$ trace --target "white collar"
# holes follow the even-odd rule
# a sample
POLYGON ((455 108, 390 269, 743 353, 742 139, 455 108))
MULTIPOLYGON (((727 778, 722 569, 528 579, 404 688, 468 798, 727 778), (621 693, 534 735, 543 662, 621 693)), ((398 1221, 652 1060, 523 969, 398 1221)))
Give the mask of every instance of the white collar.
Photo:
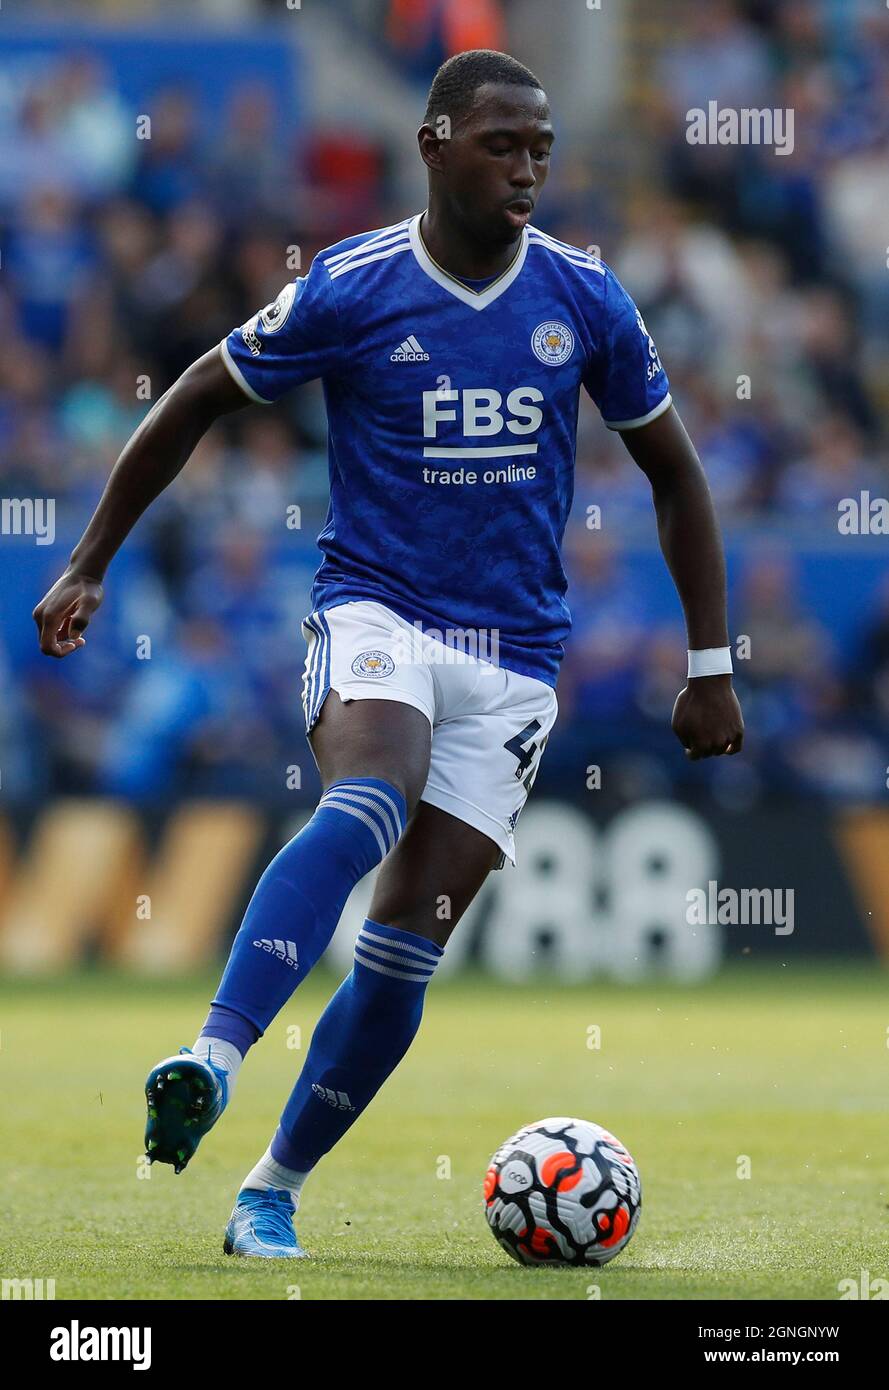
POLYGON ((513 260, 505 272, 480 292, 475 292, 438 266, 428 253, 419 229, 419 225, 423 212, 412 217, 409 226, 410 245, 418 264, 427 275, 444 289, 475 310, 482 310, 499 297, 513 282, 520 273, 526 257, 528 245, 528 226, 522 228, 520 247, 513 260))

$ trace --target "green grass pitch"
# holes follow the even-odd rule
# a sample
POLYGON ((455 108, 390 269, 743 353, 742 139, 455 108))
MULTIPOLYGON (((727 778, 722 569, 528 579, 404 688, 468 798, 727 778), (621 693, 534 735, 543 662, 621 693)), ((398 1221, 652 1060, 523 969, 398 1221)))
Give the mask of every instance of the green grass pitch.
POLYGON ((418 1042, 371 1108, 307 1183, 298 1228, 312 1262, 245 1261, 222 1256, 222 1234, 239 1180, 267 1145, 316 1018, 335 982, 325 975, 304 986, 245 1063, 232 1106, 180 1178, 160 1164, 140 1179, 144 1074, 159 1057, 194 1039, 216 979, 140 983, 99 972, 47 983, 7 981, 0 989, 0 1071, 3 1139, 0 1148, 0 1276, 55 1279, 58 1299, 585 1299, 836 1298, 841 1279, 889 1278, 889 1157, 885 1148, 889 1086, 889 977, 875 966, 826 970, 747 963, 702 986, 652 985, 629 990, 602 980, 583 986, 502 987, 478 978, 433 984, 418 1042), (642 1218, 635 1239, 614 1263, 600 1270, 523 1270, 500 1250, 484 1223, 480 1187, 491 1151, 519 1125, 553 1114, 577 1114, 610 1127, 634 1154, 644 1182, 642 1218), (288 1026, 301 1027, 302 1051, 288 1047, 288 1026), (599 1049, 588 1045, 591 1024, 602 1030, 599 1049), (746 1154, 752 1176, 737 1176, 746 1154))

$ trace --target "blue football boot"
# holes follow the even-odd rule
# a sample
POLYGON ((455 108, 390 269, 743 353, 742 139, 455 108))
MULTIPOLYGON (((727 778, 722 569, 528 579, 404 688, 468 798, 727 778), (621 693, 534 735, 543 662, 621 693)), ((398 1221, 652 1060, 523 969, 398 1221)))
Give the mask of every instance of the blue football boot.
POLYGON ((243 1189, 238 1196, 226 1229, 223 1249, 225 1254, 266 1258, 308 1258, 309 1254, 299 1243, 292 1223, 295 1207, 289 1191, 276 1189, 265 1190, 243 1189))
POLYGON ((167 1057, 154 1067, 147 1078, 145 1089, 148 1110, 145 1135, 145 1148, 149 1160, 173 1164, 176 1175, 182 1171, 194 1154, 200 1141, 216 1122, 227 1104, 228 1096, 227 1071, 192 1054, 190 1049, 182 1047, 178 1056, 167 1057))

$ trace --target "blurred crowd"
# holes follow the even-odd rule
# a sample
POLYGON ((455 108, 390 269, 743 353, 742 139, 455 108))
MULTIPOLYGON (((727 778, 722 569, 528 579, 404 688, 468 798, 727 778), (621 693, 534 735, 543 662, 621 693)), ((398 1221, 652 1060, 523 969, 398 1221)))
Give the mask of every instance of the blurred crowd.
MULTIPOLYGON (((656 547, 648 486, 590 405, 581 410, 575 506, 565 543, 575 627, 559 691, 562 717, 547 753, 540 785, 603 761, 628 793, 710 778, 716 794, 739 805, 770 789, 855 797, 884 794, 889 734, 889 589, 871 540, 837 533, 837 503, 846 496, 888 496, 889 343, 889 12, 823 0, 676 6, 647 76, 613 120, 632 161, 619 183, 604 177, 601 155, 582 143, 559 149, 537 222, 558 237, 600 249, 639 303, 671 378, 674 397, 707 469, 729 541, 733 632, 750 636, 750 655, 736 662, 750 729, 746 758, 690 769, 663 731, 684 673, 684 629, 656 547), (793 149, 687 143, 687 112, 714 99, 720 107, 793 108, 793 149)), ((292 764, 308 769, 299 698, 304 616, 327 495, 324 407, 318 384, 296 390, 272 413, 254 408, 216 426, 116 560, 87 652, 57 664, 40 657, 28 615, 77 540, 121 447, 149 407, 188 364, 307 269, 316 250, 342 236, 399 219, 385 144, 357 123, 346 132, 307 124, 281 135, 271 88, 258 76, 230 91, 223 130, 207 135, 187 85, 160 90, 151 106, 151 139, 142 139, 110 67, 73 49, 5 109, 0 153, 0 487, 3 497, 55 497, 56 544, 42 549, 0 536, 0 579, 15 608, 0 637, 0 754, 4 791, 24 798, 91 790, 161 802, 178 791, 283 796, 292 764)), ((429 64, 461 42, 438 19, 461 6, 382 4, 374 41, 417 94, 406 120, 419 122, 429 64)), ((475 8, 491 34, 509 48, 508 5, 475 8)))

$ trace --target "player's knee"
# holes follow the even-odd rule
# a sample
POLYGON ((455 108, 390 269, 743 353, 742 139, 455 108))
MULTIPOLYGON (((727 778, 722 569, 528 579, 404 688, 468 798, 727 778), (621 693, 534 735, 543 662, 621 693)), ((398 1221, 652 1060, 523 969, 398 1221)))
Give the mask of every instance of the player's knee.
POLYGON ((396 930, 408 932, 432 942, 440 948, 445 947, 456 925, 455 922, 444 923, 430 920, 426 917, 392 913, 380 915, 380 924, 389 926, 396 930))
POLYGON ((387 776, 381 779, 386 781, 397 790, 403 799, 406 807, 406 818, 409 819, 419 804, 426 780, 426 771, 419 771, 415 774, 401 771, 397 772, 390 770, 387 776))
POLYGON ((347 772, 338 770, 336 774, 324 778, 322 800, 327 796, 331 789, 352 783, 356 785, 369 781, 375 782, 381 790, 391 796, 394 802, 402 802, 405 808, 405 825, 418 805, 425 783, 420 777, 389 769, 375 768, 371 765, 361 772, 347 772))

